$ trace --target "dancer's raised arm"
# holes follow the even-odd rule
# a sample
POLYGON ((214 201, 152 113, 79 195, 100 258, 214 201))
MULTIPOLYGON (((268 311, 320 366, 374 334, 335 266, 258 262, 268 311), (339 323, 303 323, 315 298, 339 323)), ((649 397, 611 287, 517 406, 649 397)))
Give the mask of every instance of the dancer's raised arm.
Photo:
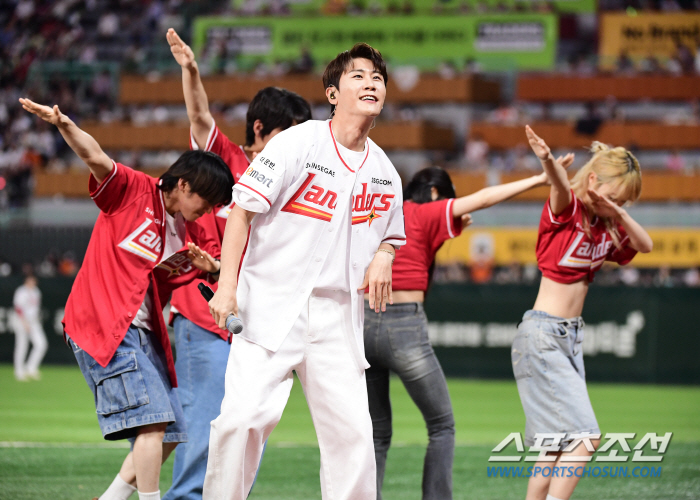
POLYGON ((38 104, 26 98, 20 98, 19 101, 25 110, 56 126, 63 137, 76 154, 86 163, 97 182, 101 183, 113 169, 113 162, 104 152, 94 138, 81 129, 67 116, 62 113, 57 105, 51 107, 38 104))
POLYGON ((193 138, 201 149, 205 149, 208 136, 211 130, 214 121, 209 109, 208 98, 203 85, 198 67, 193 51, 179 36, 171 27, 166 35, 169 44, 174 58, 182 68, 183 88, 184 97, 193 138))

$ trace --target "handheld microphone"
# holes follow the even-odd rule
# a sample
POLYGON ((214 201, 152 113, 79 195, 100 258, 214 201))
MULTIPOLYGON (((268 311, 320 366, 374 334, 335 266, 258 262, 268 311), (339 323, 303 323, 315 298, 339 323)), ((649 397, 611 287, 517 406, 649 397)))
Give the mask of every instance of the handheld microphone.
MULTIPOLYGON (((239 334, 243 330, 243 326, 242 321, 233 314, 229 314, 226 320, 226 329, 232 334, 239 334)), ((199 290, 206 301, 208 302, 214 297, 214 293, 211 288, 204 284, 200 282, 198 285, 199 290)))

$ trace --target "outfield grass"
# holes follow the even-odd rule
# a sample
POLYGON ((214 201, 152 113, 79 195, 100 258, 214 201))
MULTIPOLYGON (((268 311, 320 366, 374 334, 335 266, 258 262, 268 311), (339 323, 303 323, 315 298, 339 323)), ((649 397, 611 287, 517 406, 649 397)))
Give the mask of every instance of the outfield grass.
MULTIPOLYGON (((42 382, 21 383, 14 381, 11 366, 0 364, 0 499, 88 499, 101 493, 113 478, 127 450, 122 448, 105 448, 97 425, 91 394, 76 367, 45 367, 42 382)), ((603 432, 636 432, 639 437, 647 432, 675 434, 662 464, 662 478, 634 479, 588 479, 581 482, 573 499, 700 499, 700 387, 688 387, 604 384, 590 384, 590 395, 603 432)), ((449 383, 457 424, 457 448, 455 456, 454 479, 455 498, 495 499, 524 498, 526 479, 488 478, 486 471, 491 449, 510 433, 523 431, 524 419, 514 382, 461 380, 452 379, 449 383)), ((318 474, 319 460, 315 436, 303 394, 297 381, 280 424, 272 435, 252 499, 320 499, 318 474)), ((385 500, 419 499, 424 446, 427 441, 421 416, 398 381, 392 379, 392 398, 395 422, 394 443, 389 456, 384 492, 385 500)), ((168 488, 172 464, 170 459, 163 468, 161 490, 168 488)))

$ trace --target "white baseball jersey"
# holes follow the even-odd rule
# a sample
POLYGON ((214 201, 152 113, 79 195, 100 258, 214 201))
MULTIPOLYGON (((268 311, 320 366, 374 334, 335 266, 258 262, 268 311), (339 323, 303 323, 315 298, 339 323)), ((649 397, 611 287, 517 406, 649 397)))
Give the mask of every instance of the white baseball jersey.
POLYGON ((16 289, 13 299, 13 305, 16 313, 26 320, 31 322, 40 321, 41 293, 37 287, 30 288, 24 285, 22 285, 16 289))
POLYGON ((244 329, 241 335, 269 350, 276 351, 292 327, 313 289, 324 288, 348 291, 352 298, 352 327, 359 352, 363 353, 363 291, 357 290, 379 245, 384 242, 398 247, 405 244, 401 180, 394 167, 381 149, 371 139, 366 142, 364 161, 345 160, 333 135, 330 121, 308 121, 280 133, 271 140, 234 186, 233 199, 241 208, 258 213, 253 220, 249 241, 239 277, 237 298, 244 329))

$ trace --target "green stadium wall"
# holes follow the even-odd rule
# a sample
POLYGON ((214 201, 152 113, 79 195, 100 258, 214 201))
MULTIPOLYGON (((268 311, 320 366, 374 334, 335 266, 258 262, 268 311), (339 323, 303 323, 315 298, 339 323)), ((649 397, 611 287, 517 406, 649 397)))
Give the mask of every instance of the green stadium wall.
MULTIPOLYGON (((700 336, 698 330, 700 323, 700 288, 657 288, 597 287, 593 284, 585 308, 584 355, 588 381, 694 384, 700 384, 700 336)), ((522 314, 534 303, 538 287, 522 285, 477 285, 456 284, 433 286, 428 294, 426 309, 430 322, 431 340, 447 376, 481 378, 511 378, 510 345, 522 314)), ((72 285, 71 278, 44 278, 39 284, 43 297, 44 327, 50 342, 45 364, 75 364, 72 354, 63 342, 61 322, 64 306, 72 285)), ((12 298, 15 288, 21 284, 21 278, 14 276, 0 280, 0 362, 11 364, 14 340, 8 320, 12 310, 12 298)))

